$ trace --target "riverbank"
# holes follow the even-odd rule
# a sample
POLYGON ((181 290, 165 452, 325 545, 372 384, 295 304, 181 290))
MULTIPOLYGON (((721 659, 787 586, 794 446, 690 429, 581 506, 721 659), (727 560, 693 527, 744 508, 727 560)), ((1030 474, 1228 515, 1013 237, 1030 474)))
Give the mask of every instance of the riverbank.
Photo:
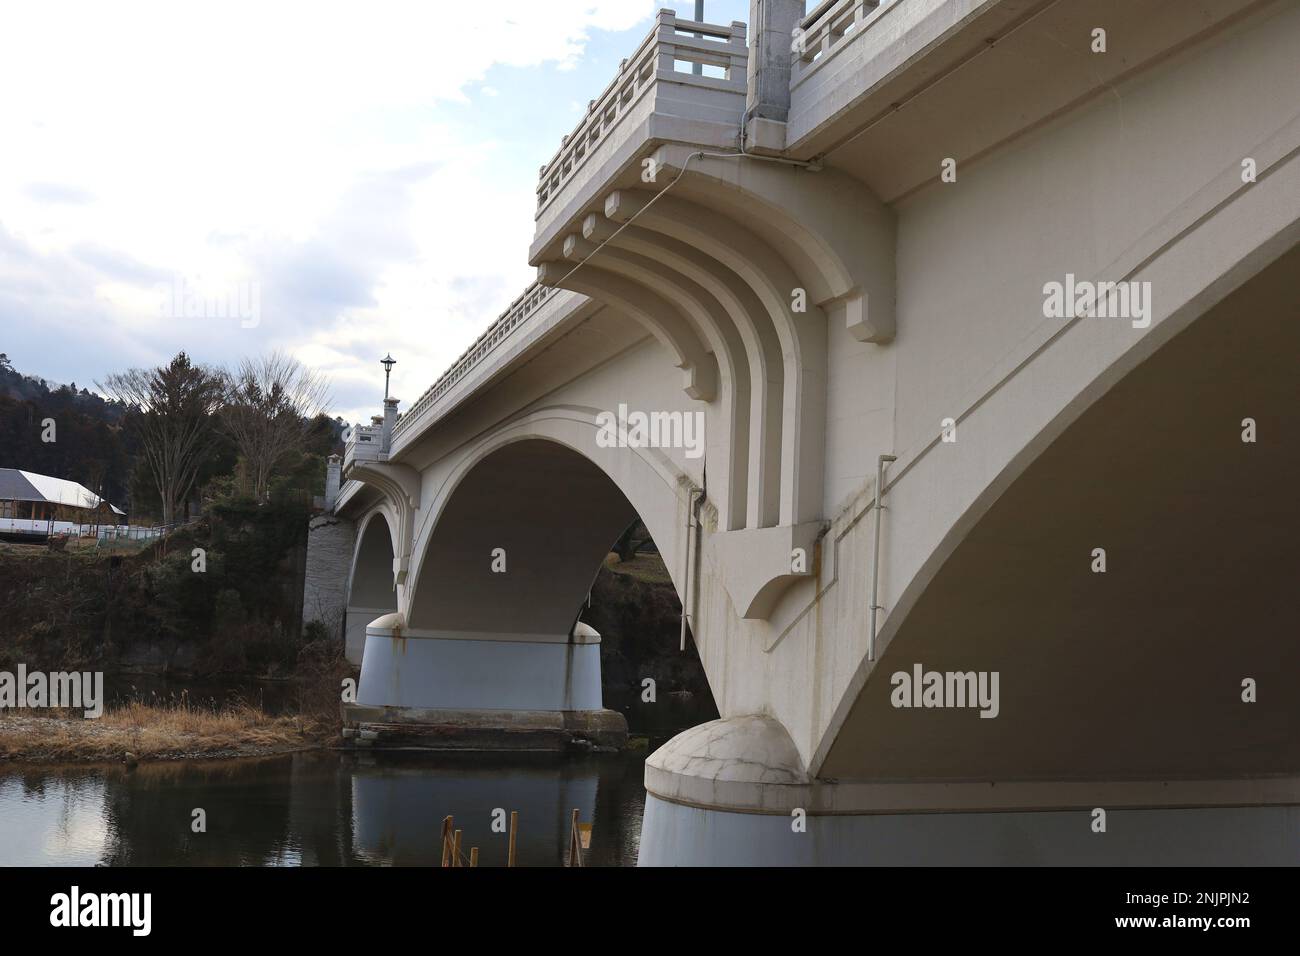
POLYGON ((52 763, 117 761, 134 762, 273 755, 324 746, 338 738, 338 724, 321 718, 299 715, 271 716, 251 705, 238 704, 215 708, 194 706, 184 700, 159 706, 135 701, 105 712, 99 719, 90 720, 77 716, 0 713, 0 762, 52 763))

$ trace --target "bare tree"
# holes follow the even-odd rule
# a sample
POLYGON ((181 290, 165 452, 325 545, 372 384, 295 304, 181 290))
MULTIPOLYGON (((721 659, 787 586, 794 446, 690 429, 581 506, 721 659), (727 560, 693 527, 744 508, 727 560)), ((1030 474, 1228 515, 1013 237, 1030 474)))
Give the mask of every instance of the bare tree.
POLYGON ((181 351, 168 365, 150 369, 134 369, 108 376, 98 387, 111 397, 133 409, 127 420, 138 436, 145 460, 161 499, 164 524, 171 525, 175 520, 177 505, 188 497, 194 485, 199 469, 217 438, 212 419, 223 401, 223 381, 219 372, 194 363, 181 351))
POLYGON ((262 357, 244 360, 235 371, 226 373, 226 398, 221 417, 225 430, 238 449, 258 500, 268 499, 270 480, 278 465, 287 458, 301 454, 313 421, 330 403, 329 386, 325 378, 288 355, 277 351, 262 357))

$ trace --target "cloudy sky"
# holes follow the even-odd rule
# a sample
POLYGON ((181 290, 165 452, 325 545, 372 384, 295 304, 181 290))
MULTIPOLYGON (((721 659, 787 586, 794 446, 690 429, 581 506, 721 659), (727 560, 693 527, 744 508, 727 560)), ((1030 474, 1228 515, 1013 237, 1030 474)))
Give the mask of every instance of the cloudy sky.
MULTIPOLYGON (((0 51, 0 345, 21 372, 88 387, 115 369, 161 363, 181 349, 212 365, 281 347, 331 376, 337 413, 353 421, 375 412, 382 392, 381 356, 396 356, 393 392, 409 405, 533 278, 525 253, 531 237, 537 172, 643 37, 663 0, 433 0, 418 2, 197 2, 64 2, 7 5, 0 51)), ((706 0, 706 20, 748 20, 748 0, 706 0)), ((678 0, 678 9, 689 16, 693 0, 678 0)))

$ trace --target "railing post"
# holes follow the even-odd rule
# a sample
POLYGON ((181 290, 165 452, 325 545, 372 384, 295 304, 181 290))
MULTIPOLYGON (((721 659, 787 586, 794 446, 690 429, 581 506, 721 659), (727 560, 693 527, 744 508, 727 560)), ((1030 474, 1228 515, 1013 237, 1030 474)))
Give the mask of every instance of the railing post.
POLYGON ((337 502, 341 484, 341 468, 342 464, 340 456, 331 453, 327 460, 327 471, 325 487, 325 508, 326 512, 332 512, 337 502))
POLYGON ((750 50, 747 67, 746 124, 757 118, 785 122, 789 112, 793 32, 804 14, 804 0, 750 0, 750 50))
POLYGON ((384 411, 381 423, 382 427, 381 440, 381 452, 385 454, 390 453, 393 431, 398 415, 397 409, 398 403, 398 398, 386 398, 383 403, 384 411))

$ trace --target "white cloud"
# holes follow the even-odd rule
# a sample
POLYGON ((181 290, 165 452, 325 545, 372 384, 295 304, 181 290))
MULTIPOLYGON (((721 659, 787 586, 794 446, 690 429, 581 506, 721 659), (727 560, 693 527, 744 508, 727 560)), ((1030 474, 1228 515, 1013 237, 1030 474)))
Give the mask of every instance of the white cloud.
MULTIPOLYGON (((5 55, 0 58, 0 127, 6 131, 0 178, 0 238, 23 256, 0 264, 0 332, 39 324, 48 333, 80 337, 84 348, 63 352, 62 360, 99 361, 78 376, 84 382, 132 362, 160 360, 179 347, 218 363, 271 347, 286 347, 336 375, 341 411, 351 417, 369 414, 378 358, 388 349, 400 354, 393 390, 411 402, 490 318, 493 302, 503 306, 532 278, 522 255, 531 236, 534 182, 503 174, 499 142, 457 111, 477 90, 495 109, 506 106, 511 91, 501 80, 482 85, 492 67, 560 68, 577 63, 593 30, 623 30, 648 20, 657 4, 642 0, 497 0, 493 4, 366 2, 63 3, 55 1, 7 7, 5 55), (159 291, 175 276, 211 285, 257 282, 262 292, 262 322, 252 330, 215 320, 181 323, 158 314, 159 291)), ((19 368, 53 376, 49 352, 13 356, 19 368)))

